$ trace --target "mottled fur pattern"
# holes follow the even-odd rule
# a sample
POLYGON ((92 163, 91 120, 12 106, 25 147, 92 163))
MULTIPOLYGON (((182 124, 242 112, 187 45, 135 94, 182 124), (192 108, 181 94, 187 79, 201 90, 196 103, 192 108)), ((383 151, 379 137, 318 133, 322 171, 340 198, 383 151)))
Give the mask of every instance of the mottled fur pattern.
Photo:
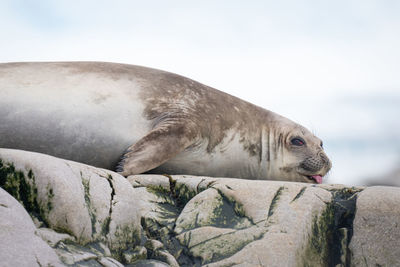
POLYGON ((331 167, 331 163, 323 151, 320 140, 303 127, 277 114, 187 78, 168 72, 132 65, 96 62, 55 62, 51 63, 20 63, 0 64, 0 129, 3 133, 0 146, 12 148, 27 149, 79 161, 101 167, 109 168, 121 158, 116 170, 125 176, 149 171, 159 173, 204 175, 213 176, 312 182, 311 175, 325 175, 331 167), (300 136, 305 142, 303 147, 294 146, 290 140, 300 136), (49 129, 49 124, 58 126, 49 129), (19 113, 22 108, 26 113, 19 113))

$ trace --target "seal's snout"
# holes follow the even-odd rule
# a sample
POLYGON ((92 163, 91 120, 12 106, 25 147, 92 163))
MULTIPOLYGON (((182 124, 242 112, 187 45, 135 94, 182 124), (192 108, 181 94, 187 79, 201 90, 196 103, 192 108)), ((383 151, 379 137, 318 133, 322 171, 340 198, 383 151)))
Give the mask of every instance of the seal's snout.
POLYGON ((308 157, 300 164, 301 172, 304 175, 310 180, 316 183, 321 184, 323 179, 323 176, 329 171, 331 167, 331 163, 329 159, 325 154, 326 153, 323 152, 319 153, 315 156, 308 157))
POLYGON ((312 173, 318 172, 320 170, 325 166, 326 162, 323 158, 323 157, 318 156, 316 157, 309 157, 304 160, 301 164, 300 166, 305 170, 312 173))

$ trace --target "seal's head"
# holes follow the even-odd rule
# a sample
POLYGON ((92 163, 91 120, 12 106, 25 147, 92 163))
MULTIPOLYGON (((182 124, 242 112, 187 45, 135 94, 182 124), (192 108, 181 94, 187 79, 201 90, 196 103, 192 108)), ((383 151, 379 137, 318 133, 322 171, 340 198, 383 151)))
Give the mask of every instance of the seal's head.
POLYGON ((275 177, 282 175, 284 176, 285 180, 306 182, 311 183, 322 183, 323 178, 331 168, 332 164, 323 149, 323 144, 321 140, 301 125, 289 121, 288 123, 279 124, 282 127, 276 127, 277 132, 274 133, 274 140, 277 145, 274 152, 276 160, 275 162, 271 162, 271 171, 275 177))

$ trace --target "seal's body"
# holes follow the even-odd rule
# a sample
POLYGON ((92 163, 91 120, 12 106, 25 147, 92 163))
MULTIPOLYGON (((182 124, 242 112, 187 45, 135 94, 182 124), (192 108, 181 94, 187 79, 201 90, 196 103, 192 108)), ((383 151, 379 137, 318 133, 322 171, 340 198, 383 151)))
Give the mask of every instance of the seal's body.
POLYGON ((204 175, 210 176, 319 182, 330 168, 330 162, 322 150, 321 141, 303 127, 279 115, 184 77, 163 71, 136 66, 122 64, 91 62, 57 62, 51 63, 12 63, 0 64, 0 147, 36 151, 109 169, 115 168, 124 175, 136 174, 149 171, 157 173, 204 175))

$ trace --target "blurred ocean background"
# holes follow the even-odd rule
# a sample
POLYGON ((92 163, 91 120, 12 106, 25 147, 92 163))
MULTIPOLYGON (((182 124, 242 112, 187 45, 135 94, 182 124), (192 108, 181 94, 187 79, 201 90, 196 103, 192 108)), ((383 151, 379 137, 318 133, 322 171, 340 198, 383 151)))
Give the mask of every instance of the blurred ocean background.
POLYGON ((0 4, 0 62, 27 61, 107 61, 141 65, 165 70, 183 75, 281 114, 307 127, 324 140, 325 149, 333 162, 333 168, 325 182, 351 185, 362 185, 388 175, 400 167, 400 1, 391 0, 285 1, 179 1, 175 0, 123 1, 88 0, 84 1, 64 0, 2 0, 0 4))

